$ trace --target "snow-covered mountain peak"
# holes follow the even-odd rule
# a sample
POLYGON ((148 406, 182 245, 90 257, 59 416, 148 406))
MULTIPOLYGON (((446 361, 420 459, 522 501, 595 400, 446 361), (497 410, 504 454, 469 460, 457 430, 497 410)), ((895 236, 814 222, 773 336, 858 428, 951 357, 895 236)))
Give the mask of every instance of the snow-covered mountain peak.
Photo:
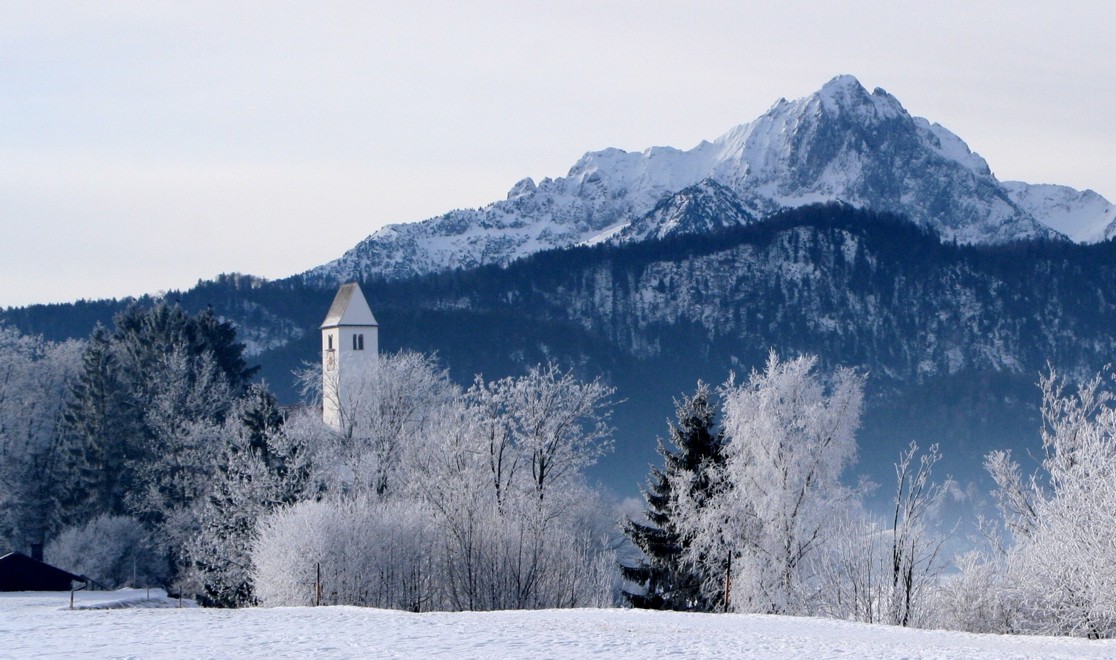
POLYGON ((840 74, 808 97, 778 101, 759 117, 685 151, 663 145, 632 153, 615 147, 585 153, 563 177, 519 180, 505 198, 481 209, 455 211, 422 222, 384 227, 337 260, 307 273, 307 278, 344 281, 372 276, 400 277, 446 269, 507 262, 540 250, 603 240, 638 240, 756 221, 784 208, 837 200, 859 207, 902 214, 952 240, 967 243, 992 243, 1036 237, 1069 236, 1075 240, 1096 241, 1116 234, 1113 206, 1102 197, 1068 189, 1053 191, 997 181, 987 163, 959 137, 937 123, 910 114, 895 97, 878 87, 869 93, 854 76, 840 74))
POLYGON ((1093 243, 1116 238, 1116 206, 1092 190, 1079 191, 1070 187, 1050 184, 1031 184, 1015 181, 1007 181, 1002 184, 1014 201, 1022 207, 1033 209, 1033 213, 1047 224, 1076 242, 1093 243))
POLYGON ((843 74, 835 77, 828 82, 816 93, 805 99, 808 106, 814 99, 829 113, 833 115, 849 114, 863 120, 881 120, 907 116, 907 113, 897 99, 878 86, 870 95, 854 76, 843 74))
POLYGON ((507 194, 507 199, 510 200, 517 199, 531 194, 538 190, 533 178, 527 177, 517 182, 507 194))
POLYGON ((651 211, 619 230, 610 234, 609 239, 615 243, 632 242, 678 235, 706 233, 724 228, 749 224, 755 221, 755 217, 732 190, 712 179, 706 178, 695 184, 660 200, 651 211))

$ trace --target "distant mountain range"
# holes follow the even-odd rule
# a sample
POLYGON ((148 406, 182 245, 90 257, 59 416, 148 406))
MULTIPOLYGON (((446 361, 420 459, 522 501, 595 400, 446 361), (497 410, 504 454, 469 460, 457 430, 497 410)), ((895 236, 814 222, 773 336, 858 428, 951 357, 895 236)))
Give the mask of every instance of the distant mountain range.
MULTIPOLYGON (((599 375, 618 387, 617 450, 595 473, 618 492, 632 494, 654 457, 654 437, 663 433, 673 397, 692 390, 698 378, 714 383, 761 364, 768 351, 818 354, 826 366, 847 365, 868 372, 870 393, 861 438, 862 469, 882 481, 890 480, 890 464, 907 441, 940 442, 954 476, 979 479, 981 455, 991 448, 1016 447, 1020 456, 1038 447, 1038 375, 1050 364, 1075 377, 1096 372, 1116 356, 1116 247, 1113 205, 1092 191, 996 180, 983 160, 945 128, 911 116, 885 91, 866 92, 852 77, 842 75, 805 99, 778 102, 763 117, 688 151, 657 147, 638 154, 612 150, 586 154, 563 179, 518 182, 505 201, 412 224, 387 226, 332 263, 277 282, 231 274, 167 296, 193 311, 211 307, 231 322, 283 402, 297 400, 290 371, 319 358, 318 328, 340 281, 359 280, 380 323, 381 348, 435 352, 463 384, 477 372, 494 379, 552 359, 587 377, 599 375)), ((133 301, 93 301, 0 311, 0 321, 55 339, 83 336, 133 301)))
POLYGON ((998 181, 983 158, 972 152, 963 140, 940 125, 909 114, 896 98, 879 88, 869 94, 853 76, 836 76, 811 96, 792 101, 780 100, 762 116, 687 151, 657 146, 635 154, 614 148, 585 154, 563 178, 518 181, 505 199, 476 210, 458 210, 418 223, 390 225, 371 235, 340 258, 303 274, 308 281, 333 283, 374 277, 401 278, 448 269, 507 263, 537 251, 585 243, 634 241, 754 222, 783 209, 832 200, 863 209, 900 214, 934 230, 946 240, 969 244, 996 243, 1039 237, 1061 237, 1088 244, 1116 236, 1116 209, 1098 193, 1054 185, 998 181))

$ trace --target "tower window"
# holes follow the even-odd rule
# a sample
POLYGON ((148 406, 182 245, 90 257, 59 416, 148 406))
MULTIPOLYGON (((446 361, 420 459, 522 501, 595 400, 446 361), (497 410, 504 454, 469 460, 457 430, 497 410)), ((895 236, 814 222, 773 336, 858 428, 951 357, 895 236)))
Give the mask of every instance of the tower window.
POLYGON ((327 349, 331 351, 333 350, 333 337, 334 336, 330 335, 327 338, 327 342, 328 344, 327 349))
POLYGON ((353 334, 353 350, 364 350, 363 334, 353 334))

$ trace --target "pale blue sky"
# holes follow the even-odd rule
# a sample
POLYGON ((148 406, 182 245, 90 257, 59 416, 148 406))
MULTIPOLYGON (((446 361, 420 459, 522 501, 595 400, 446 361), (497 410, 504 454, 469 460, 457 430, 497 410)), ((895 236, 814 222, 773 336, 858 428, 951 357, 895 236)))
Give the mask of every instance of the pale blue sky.
POLYGON ((501 198, 520 177, 562 176, 583 152, 612 146, 636 151, 656 144, 690 148, 764 112, 777 98, 809 95, 837 73, 853 73, 867 88, 884 87, 912 113, 940 123, 964 138, 1000 178, 1089 188, 1116 200, 1116 2, 979 2, 474 2, 8 2, 0 2, 0 306, 152 293, 233 271, 280 278, 333 259, 385 223, 422 220, 453 208, 481 206, 501 198))

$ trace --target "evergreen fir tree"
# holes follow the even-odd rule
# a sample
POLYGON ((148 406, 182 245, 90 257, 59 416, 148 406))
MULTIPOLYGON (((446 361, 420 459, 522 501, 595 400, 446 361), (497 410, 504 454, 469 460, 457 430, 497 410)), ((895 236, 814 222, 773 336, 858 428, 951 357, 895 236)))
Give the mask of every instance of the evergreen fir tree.
POLYGON ((81 370, 70 388, 63 413, 60 435, 64 449, 63 458, 68 468, 66 478, 60 485, 58 494, 61 522, 65 525, 84 524, 99 515, 120 515, 124 513, 124 494, 128 488, 126 462, 133 450, 127 446, 135 436, 140 425, 139 412, 121 381, 119 366, 114 356, 107 331, 98 323, 83 351, 81 370))
MULTIPOLYGON (((112 331, 97 325, 83 353, 80 373, 68 393, 60 437, 64 444, 65 480, 59 484, 56 495, 61 525, 80 525, 99 515, 132 515, 154 530, 171 515, 182 516, 206 490, 221 443, 220 429, 237 399, 247 394, 253 369, 247 368, 233 328, 208 311, 192 316, 177 305, 160 302, 149 308, 134 305, 115 317, 112 331)), ((256 391, 255 420, 243 420, 262 435, 279 414, 270 396, 256 391)))
POLYGON ((648 609, 709 611, 717 605, 716 599, 704 599, 701 594, 702 577, 682 565, 681 556, 685 545, 671 517, 672 477, 684 471, 696 475, 691 487, 696 490, 707 490, 710 482, 702 476, 710 466, 723 464, 724 434, 716 428, 716 412, 708 385, 699 381, 694 395, 675 402, 677 421, 669 424, 670 447, 658 439, 658 453, 663 457, 664 467, 652 467, 647 486, 643 491, 647 506, 645 513, 646 522, 625 521, 624 533, 644 555, 636 566, 621 566, 622 575, 635 589, 624 588, 623 595, 635 607, 648 609))

